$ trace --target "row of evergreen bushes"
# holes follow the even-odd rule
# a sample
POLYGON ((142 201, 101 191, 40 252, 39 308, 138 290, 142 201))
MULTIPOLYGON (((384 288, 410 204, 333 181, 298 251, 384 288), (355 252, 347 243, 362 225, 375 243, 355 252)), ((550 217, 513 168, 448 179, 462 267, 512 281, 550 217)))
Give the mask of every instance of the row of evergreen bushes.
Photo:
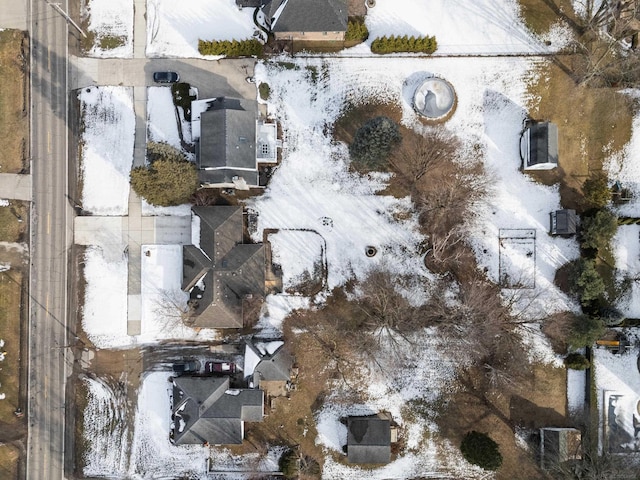
POLYGON ((223 55, 231 57, 259 56, 262 54, 263 46, 257 39, 249 39, 240 41, 236 40, 228 41, 229 40, 217 41, 207 41, 200 39, 198 43, 198 50, 201 55, 223 55))
POLYGON ((369 32, 364 22, 364 18, 359 17, 356 19, 348 21, 347 28, 345 35, 345 41, 350 42, 355 41, 359 42, 363 42, 367 40, 369 36, 369 32))
POLYGON ((393 35, 389 37, 385 36, 376 38, 371 45, 371 49, 373 53, 382 54, 404 52, 433 54, 437 48, 437 44, 435 36, 416 37, 414 36, 395 36, 393 35))

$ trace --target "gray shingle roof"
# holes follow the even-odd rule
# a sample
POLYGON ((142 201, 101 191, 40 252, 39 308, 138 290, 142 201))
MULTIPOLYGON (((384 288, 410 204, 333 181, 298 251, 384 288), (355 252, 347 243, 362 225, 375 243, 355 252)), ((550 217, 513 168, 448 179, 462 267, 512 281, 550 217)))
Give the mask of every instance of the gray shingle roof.
POLYGON ((229 377, 196 377, 182 376, 174 379, 173 394, 173 405, 174 425, 173 440, 175 444, 200 444, 207 442, 214 444, 241 444, 243 439, 243 421, 261 421, 263 410, 263 392, 255 389, 244 389, 229 391, 229 377))
POLYGON ((556 125, 550 122, 538 122, 532 124, 529 128, 529 138, 530 144, 529 153, 526 166, 532 166, 540 164, 549 163, 558 164, 558 130, 556 125))
POLYGON ((243 328, 242 306, 242 299, 249 294, 264 295, 265 287, 265 261, 264 246, 260 244, 242 244, 243 236, 243 207, 231 206, 215 206, 213 207, 193 207, 192 212, 200 218, 200 249, 192 245, 183 246, 183 273, 182 290, 190 292, 191 302, 196 326, 208 328, 243 328))
POLYGON ((247 340, 247 346, 260 358, 260 362, 256 366, 253 373, 253 384, 258 387, 261 381, 288 381, 291 377, 291 370, 293 366, 293 359, 286 349, 284 344, 271 354, 262 352, 254 344, 254 339, 247 340))
POLYGON ((244 177, 248 184, 258 184, 250 182, 257 176, 256 149, 255 143, 256 135, 257 101, 224 97, 219 97, 210 103, 209 109, 200 115, 200 127, 201 133, 197 148, 197 164, 201 174, 201 183, 223 183, 212 181, 218 178, 224 179, 236 175, 244 177), (222 169, 217 176, 206 172, 217 172, 214 169, 222 169), (227 170, 235 170, 235 173, 223 173, 227 170), (242 170, 247 168, 250 172, 242 170))
MULTIPOLYGON (((346 0, 286 0, 286 4, 277 19, 272 25, 272 31, 277 32, 329 32, 346 31, 348 11, 346 0)), ((282 1, 278 0, 273 0, 267 9, 269 19, 275 14, 282 1)))
POLYGON ((391 439, 390 420, 372 416, 370 417, 349 417, 347 423, 348 432, 347 443, 347 454, 349 463, 367 464, 376 463, 376 464, 389 463, 391 456, 391 439))

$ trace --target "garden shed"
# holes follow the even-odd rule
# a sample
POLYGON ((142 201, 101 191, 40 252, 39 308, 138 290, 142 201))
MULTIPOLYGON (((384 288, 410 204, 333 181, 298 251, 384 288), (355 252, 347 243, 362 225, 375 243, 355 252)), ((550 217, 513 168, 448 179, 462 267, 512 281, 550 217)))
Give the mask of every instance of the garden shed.
POLYGON ((576 233, 577 225, 577 215, 575 210, 571 209, 562 209, 550 213, 550 235, 573 235, 576 233))
POLYGON ((548 170, 558 167, 558 128, 554 123, 548 122, 531 122, 525 128, 521 136, 520 143, 520 152, 524 170, 548 170))

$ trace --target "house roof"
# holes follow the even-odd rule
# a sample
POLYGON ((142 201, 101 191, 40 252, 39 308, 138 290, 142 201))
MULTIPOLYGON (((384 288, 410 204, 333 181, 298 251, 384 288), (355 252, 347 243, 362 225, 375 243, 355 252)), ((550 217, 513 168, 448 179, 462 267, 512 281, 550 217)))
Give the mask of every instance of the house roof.
POLYGON ((559 210, 550 213, 550 233, 553 235, 572 235, 576 233, 577 227, 577 216, 575 210, 571 209, 565 209, 563 210, 559 210))
POLYGON ((526 167, 530 167, 542 164, 558 164, 558 130, 556 125, 550 122, 537 122, 530 125, 528 129, 529 149, 526 161, 526 167))
POLYGON ((244 297, 251 294, 264 295, 265 285, 265 257, 263 244, 243 244, 243 207, 231 206, 214 206, 212 207, 193 207, 192 212, 200 218, 199 247, 186 244, 183 248, 183 274, 182 289, 189 292, 196 326, 208 328, 239 328, 243 327, 242 302, 244 297))
POLYGON ((284 342, 280 341, 259 341, 255 339, 246 340, 245 357, 245 366, 244 370, 245 376, 252 376, 254 386, 259 386, 261 381, 288 381, 291 377, 291 370, 293 366, 293 359, 284 346, 284 342))
POLYGON ((552 467, 556 464, 565 462, 569 460, 581 458, 581 432, 574 428, 540 428, 541 450, 541 460, 543 468, 547 468, 552 467))
POLYGON ((268 19, 273 19, 271 26, 273 32, 330 32, 346 31, 348 12, 346 0, 273 0, 264 7, 268 19))
POLYGON ((217 175, 209 173, 202 173, 201 183, 213 183, 215 179, 229 177, 229 182, 233 176, 246 176, 247 183, 258 185, 252 181, 257 175, 256 150, 256 135, 257 101, 224 97, 220 97, 207 103, 207 110, 200 114, 200 137, 197 144, 197 164, 200 172, 223 171, 217 175), (228 169, 234 172, 229 174, 228 169))
POLYGON ((262 421, 264 392, 254 389, 229 390, 229 377, 197 377, 183 376, 173 379, 173 405, 172 409, 174 420, 173 440, 175 444, 200 444, 207 442, 214 444, 238 444, 243 442, 243 421, 262 421))
POLYGON ((357 417, 348 417, 347 424, 348 433, 347 438, 347 454, 349 463, 367 464, 376 463, 388 463, 391 458, 391 437, 390 420, 381 418, 377 416, 357 417))

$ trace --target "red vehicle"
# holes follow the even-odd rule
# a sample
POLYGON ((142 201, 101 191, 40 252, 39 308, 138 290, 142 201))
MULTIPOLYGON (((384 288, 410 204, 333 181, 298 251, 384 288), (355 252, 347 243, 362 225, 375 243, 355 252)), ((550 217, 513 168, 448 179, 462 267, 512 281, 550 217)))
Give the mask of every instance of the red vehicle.
POLYGON ((215 362, 211 361, 205 363, 205 373, 215 373, 232 374, 236 372, 236 367, 235 363, 231 362, 215 362))

